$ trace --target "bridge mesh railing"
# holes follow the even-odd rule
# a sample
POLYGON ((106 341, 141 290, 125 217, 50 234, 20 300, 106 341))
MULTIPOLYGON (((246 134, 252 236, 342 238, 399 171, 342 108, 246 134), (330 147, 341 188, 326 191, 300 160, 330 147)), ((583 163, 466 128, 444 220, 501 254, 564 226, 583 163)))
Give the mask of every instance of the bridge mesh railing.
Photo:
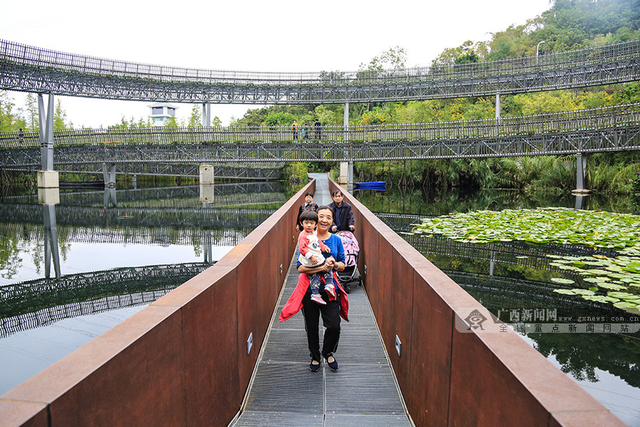
MULTIPOLYGON (((105 148, 123 145, 144 145, 240 143, 278 143, 285 142, 298 143, 325 142, 329 143, 358 142, 464 140, 524 135, 573 132, 640 126, 640 104, 626 104, 616 106, 566 112, 495 119, 407 124, 363 125, 351 126, 347 129, 341 126, 324 126, 319 130, 310 125, 304 136, 300 125, 296 137, 290 126, 230 127, 202 128, 160 128, 60 130, 54 132, 55 147, 86 145, 99 145, 105 148)), ((27 132, 23 135, 16 133, 0 133, 0 148, 23 148, 40 146, 39 132, 27 132)))
POLYGON ((509 75, 545 70, 556 71, 560 68, 587 66, 610 63, 640 56, 640 40, 552 54, 466 64, 442 65, 427 67, 416 67, 381 70, 300 72, 252 72, 196 69, 136 63, 68 53, 31 46, 0 39, 0 63, 11 64, 38 68, 47 67, 53 70, 86 74, 177 83, 285 85, 303 85, 312 84, 329 85, 352 84, 378 84, 432 80, 509 75))

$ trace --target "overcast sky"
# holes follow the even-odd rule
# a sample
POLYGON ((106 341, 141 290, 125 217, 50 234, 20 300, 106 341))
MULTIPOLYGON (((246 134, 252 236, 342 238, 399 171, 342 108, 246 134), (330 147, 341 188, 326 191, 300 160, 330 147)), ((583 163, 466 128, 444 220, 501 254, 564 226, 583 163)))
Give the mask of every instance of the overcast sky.
MULTIPOLYGON (((520 25, 551 7, 549 0, 438 0, 373 2, 326 0, 322 2, 270 1, 241 0, 213 2, 186 0, 173 2, 161 1, 114 0, 100 3, 83 0, 0 0, 0 38, 11 41, 72 53, 151 64, 221 70, 252 71, 286 71, 357 70, 359 66, 392 47, 405 48, 408 57, 407 66, 426 66, 446 48, 457 47, 467 40, 477 41, 488 40, 492 33, 504 30, 510 25, 520 25)), ((148 103, 83 99, 57 96, 74 126, 98 127, 116 124, 122 117, 139 119, 148 115, 148 103)), ((218 116, 227 126, 232 116, 240 118, 249 106, 212 105, 212 116, 218 116)), ((178 117, 188 118, 192 104, 179 104, 178 117)), ((25 94, 10 92, 17 108, 23 106, 25 94)))

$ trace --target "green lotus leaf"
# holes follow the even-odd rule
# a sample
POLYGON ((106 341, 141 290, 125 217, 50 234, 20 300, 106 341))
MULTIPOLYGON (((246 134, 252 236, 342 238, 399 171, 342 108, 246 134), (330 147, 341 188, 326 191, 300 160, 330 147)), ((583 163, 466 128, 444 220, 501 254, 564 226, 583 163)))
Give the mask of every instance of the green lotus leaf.
POLYGON ((626 302, 616 302, 618 303, 614 303, 614 306, 618 308, 623 309, 632 313, 636 314, 640 314, 640 305, 632 303, 626 302))
POLYGON ((612 297, 621 299, 625 299, 625 300, 629 298, 633 299, 638 297, 638 295, 632 294, 625 292, 621 292, 611 291, 607 293, 607 295, 612 297))
POLYGON ((601 288, 615 290, 624 290, 628 288, 625 286, 615 284, 611 283, 602 283, 602 282, 597 285, 601 288))
POLYGON ((625 271, 626 271, 634 273, 640 273, 640 262, 639 262, 633 261, 635 262, 631 262, 624 267, 621 268, 625 271))
POLYGON ((583 295, 582 298, 586 300, 600 302, 605 303, 609 302, 614 303, 618 302, 619 300, 614 298, 610 298, 600 295, 583 295))
POLYGON ((560 278, 555 277, 550 279, 553 282, 561 284, 571 284, 575 283, 575 281, 570 279, 560 278))
POLYGON ((575 290, 563 289, 555 289, 552 291, 560 294, 571 295, 577 295, 577 293, 573 291, 575 290))

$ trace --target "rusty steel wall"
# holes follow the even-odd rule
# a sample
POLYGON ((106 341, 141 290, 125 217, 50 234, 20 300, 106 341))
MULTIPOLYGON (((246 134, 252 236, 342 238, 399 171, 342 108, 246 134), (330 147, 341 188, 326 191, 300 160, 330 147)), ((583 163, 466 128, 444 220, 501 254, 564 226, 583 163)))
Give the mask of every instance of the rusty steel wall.
MULTIPOLYGON (((621 426, 625 425, 589 394, 511 330, 505 333, 459 332, 454 325, 470 309, 483 307, 478 302, 349 194, 345 192, 345 200, 352 205, 355 218, 355 233, 360 245, 359 267, 380 330, 411 418, 417 426, 621 426), (401 340, 401 356, 396 352, 396 336, 401 340)), ((331 192, 338 187, 336 182, 330 181, 331 192)))
POLYGON ((296 244, 295 220, 306 191, 316 190, 313 180, 216 264, 136 314, 0 397, 0 426, 68 427, 73 426, 226 426, 238 412, 248 385, 296 244), (252 350, 247 355, 247 341, 251 333, 253 338, 252 350))

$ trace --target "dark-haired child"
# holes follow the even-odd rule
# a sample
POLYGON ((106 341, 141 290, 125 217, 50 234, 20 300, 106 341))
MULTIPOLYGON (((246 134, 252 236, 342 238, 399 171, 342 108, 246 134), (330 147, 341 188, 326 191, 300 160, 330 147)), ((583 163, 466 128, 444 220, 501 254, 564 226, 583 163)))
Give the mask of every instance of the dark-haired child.
MULTIPOLYGON (((317 267, 322 265, 327 261, 321 252, 331 252, 330 248, 320 241, 317 236, 315 230, 318 220, 318 216, 316 212, 311 210, 301 212, 300 219, 304 229, 299 233, 298 244, 300 255, 298 259, 301 264, 308 267, 317 267)), ((320 293, 321 277, 324 277, 325 281, 324 290, 335 299, 335 287, 332 272, 325 273, 319 273, 309 274, 311 293, 312 291, 311 300, 319 304, 326 304, 320 293)))

